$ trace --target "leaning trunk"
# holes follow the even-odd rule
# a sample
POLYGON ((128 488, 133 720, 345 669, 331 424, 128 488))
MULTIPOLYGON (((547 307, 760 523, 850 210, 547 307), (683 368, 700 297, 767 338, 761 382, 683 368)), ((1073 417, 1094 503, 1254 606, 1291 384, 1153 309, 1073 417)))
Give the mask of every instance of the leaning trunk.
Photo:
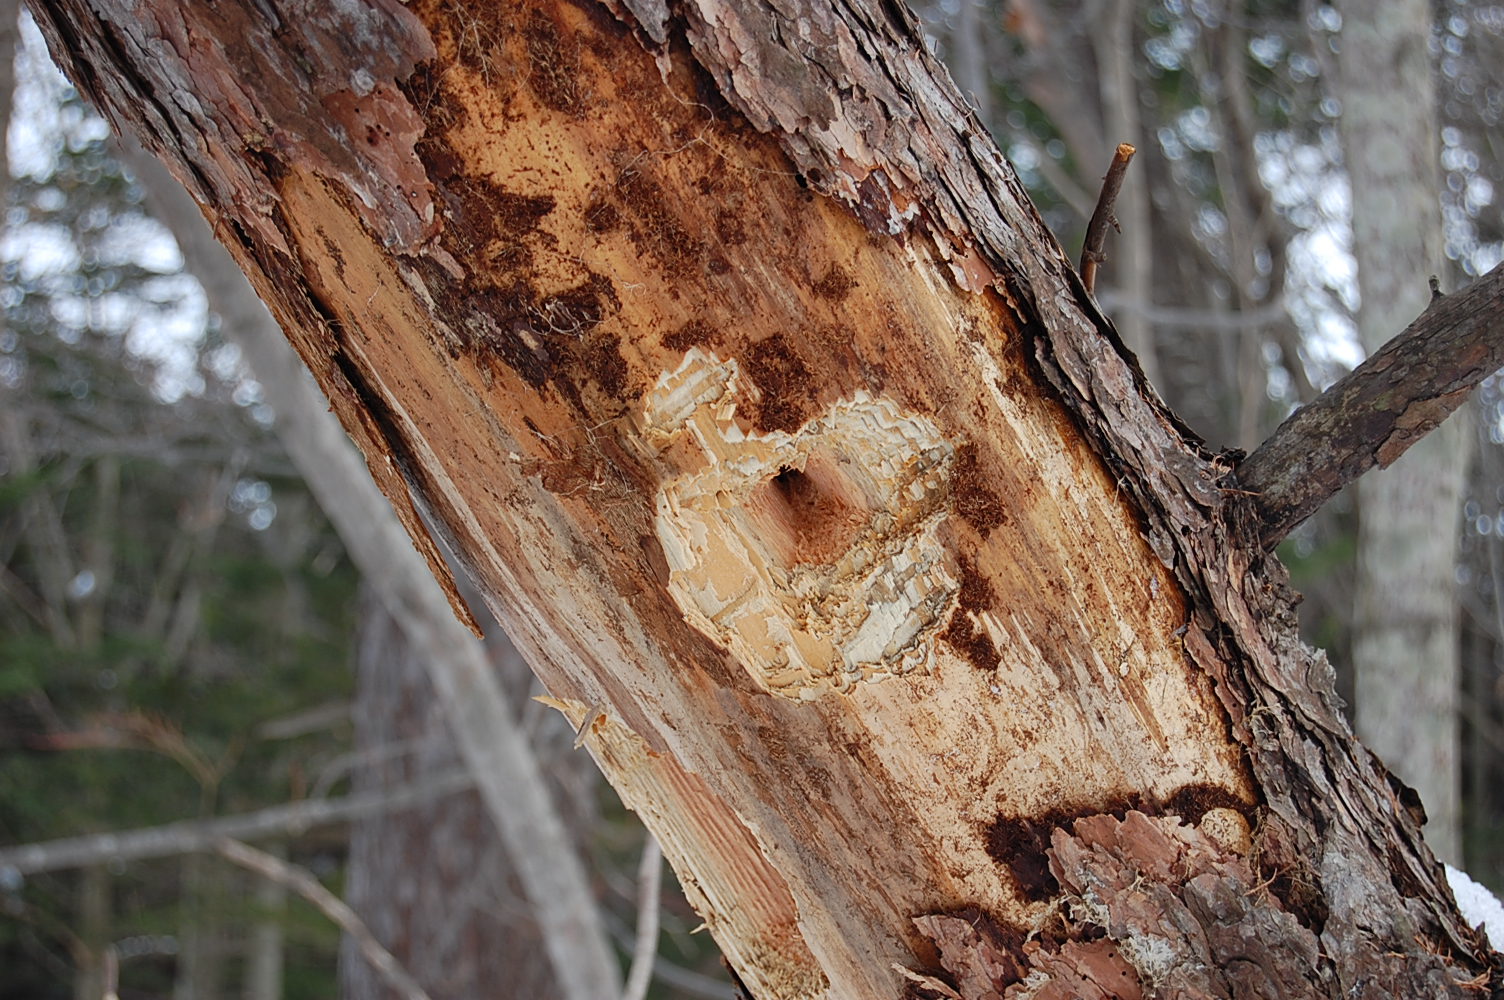
POLYGON ((1224 460, 1197 449, 1150 391, 905 12, 893 4, 535 0, 499 5, 373 0, 318 9, 282 2, 183 5, 165 0, 55 0, 37 8, 55 53, 99 107, 164 157, 196 193, 278 317, 426 552, 418 505, 429 512, 619 792, 648 822, 737 973, 755 997, 1038 996, 1444 996, 1491 969, 1385 772, 1352 739, 1336 710, 1327 664, 1298 643, 1282 569, 1262 556, 1256 523, 1224 460))

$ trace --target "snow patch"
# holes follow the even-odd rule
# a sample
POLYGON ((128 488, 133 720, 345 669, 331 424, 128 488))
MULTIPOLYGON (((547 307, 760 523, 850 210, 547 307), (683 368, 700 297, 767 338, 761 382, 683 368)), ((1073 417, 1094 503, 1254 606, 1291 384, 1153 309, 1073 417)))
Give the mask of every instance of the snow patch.
POLYGON ((1488 889, 1463 872, 1448 865, 1446 871, 1449 884, 1462 914, 1470 926, 1483 925, 1490 944, 1495 950, 1504 951, 1504 904, 1488 889))

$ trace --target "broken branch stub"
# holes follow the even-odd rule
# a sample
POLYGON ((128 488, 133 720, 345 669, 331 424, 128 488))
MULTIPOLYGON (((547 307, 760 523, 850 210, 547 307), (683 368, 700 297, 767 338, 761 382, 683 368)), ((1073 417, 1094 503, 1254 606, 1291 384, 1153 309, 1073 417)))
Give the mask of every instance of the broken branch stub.
POLYGON ((1079 268, 1082 282, 1087 292, 1094 292, 1098 268, 1106 260, 1105 245, 1108 228, 1118 227, 1114 209, 1130 162, 1137 149, 1130 143, 1120 143, 1105 175, 1099 197, 1085 233, 1079 268))

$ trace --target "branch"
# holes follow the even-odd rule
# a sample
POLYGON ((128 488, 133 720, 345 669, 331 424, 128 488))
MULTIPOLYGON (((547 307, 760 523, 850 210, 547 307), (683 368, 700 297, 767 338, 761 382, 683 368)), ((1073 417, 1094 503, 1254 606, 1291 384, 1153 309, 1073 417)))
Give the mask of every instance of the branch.
POLYGON ((117 949, 113 944, 104 949, 103 960, 103 1000, 119 1000, 118 988, 119 974, 119 954, 117 949))
POLYGON ((1398 336, 1310 404, 1294 412, 1236 471, 1239 488, 1253 493, 1261 546, 1268 551, 1338 491, 1374 466, 1386 467, 1458 408, 1478 382, 1504 366, 1504 266, 1497 267, 1464 290, 1439 298, 1398 336))
POLYGON ((1271 301, 1255 308, 1237 312, 1207 308, 1161 306, 1128 296, 1115 289, 1107 288, 1097 298, 1102 307, 1115 313, 1134 312, 1157 326, 1205 331, 1241 331, 1268 327, 1288 316, 1288 309, 1283 294, 1278 295, 1271 301))
POLYGON ((662 852, 657 840, 652 833, 648 831, 639 867, 638 878, 638 909, 635 941, 629 974, 622 995, 622 1000, 644 1000, 652 978, 659 934, 659 907, 661 891, 662 852))
POLYGON ((1104 179, 1096 207, 1089 222, 1085 236, 1079 270, 1087 292, 1094 291, 1096 276, 1099 265, 1106 259, 1104 248, 1108 226, 1117 227, 1113 210, 1124 179, 1128 165, 1136 150, 1133 145, 1120 142, 1104 179))
POLYGON ((312 873, 301 867, 290 864, 270 854, 230 838, 220 838, 214 845, 217 852, 230 861, 276 883, 285 886, 312 904, 353 939, 363 956, 392 989, 406 1000, 430 1000, 429 996, 393 955, 378 940, 362 920, 346 903, 320 883, 312 873))
POLYGON ((22 875, 87 866, 112 861, 131 861, 171 856, 210 849, 220 838, 255 839, 396 811, 471 788, 474 782, 467 770, 458 769, 429 776, 397 789, 350 796, 337 800, 310 800, 278 806, 251 813, 198 821, 187 821, 118 833, 104 833, 42 842, 0 849, 0 871, 13 871, 22 875))

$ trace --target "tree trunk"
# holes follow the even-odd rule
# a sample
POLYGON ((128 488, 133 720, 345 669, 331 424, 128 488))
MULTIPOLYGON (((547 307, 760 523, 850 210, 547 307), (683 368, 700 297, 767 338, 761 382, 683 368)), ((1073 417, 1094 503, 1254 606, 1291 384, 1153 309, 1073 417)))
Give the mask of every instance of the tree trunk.
POLYGON ((193 853, 182 857, 179 890, 180 904, 177 960, 173 988, 173 1000, 219 1000, 222 991, 223 955, 224 942, 221 934, 223 919, 222 873, 217 860, 205 854, 193 853))
MULTIPOLYGON (((536 912, 517 873, 518 863, 547 864, 550 859, 511 859, 478 794, 467 792, 409 810, 369 817, 352 824, 346 899, 373 933, 434 1000, 460 1000, 497 994, 521 997, 560 996, 536 912)), ((414 648, 381 601, 368 594, 362 605, 357 655, 356 751, 364 758, 352 782, 356 793, 378 792, 455 769, 461 757, 426 666, 427 652, 414 648)), ((386 1000, 397 996, 349 939, 343 945, 340 973, 341 995, 356 1000, 386 1000)), ((567 797, 553 796, 568 832, 586 829, 593 812, 590 782, 574 782, 567 797)), ((525 703, 528 675, 517 654, 497 629, 496 670, 507 688, 522 687, 513 703, 525 703)), ((548 756, 556 772, 579 769, 581 754, 570 755, 570 733, 550 732, 548 756)), ((559 849, 579 851, 573 838, 559 849)))
POLYGON ((76 967, 73 979, 73 995, 76 1000, 95 1000, 103 995, 105 986, 105 952, 110 943, 112 904, 111 876, 105 866, 96 864, 85 867, 77 873, 77 940, 75 946, 76 967))
POLYGON ((1201 453, 1159 405, 901 6, 886 4, 538 0, 497 5, 381 0, 310 9, 288 3, 186 5, 160 0, 52 0, 37 10, 59 62, 115 124, 133 129, 188 183, 275 312, 416 537, 423 504, 625 800, 642 813, 746 988, 757 998, 943 996, 1460 996, 1497 973, 1481 940, 1463 924, 1395 784, 1352 739, 1334 706, 1329 668, 1297 640, 1282 568, 1262 555, 1252 511, 1221 458, 1201 453))
MULTIPOLYGON (((1418 791, 1429 818, 1427 841, 1441 858, 1460 865, 1458 726, 1459 660, 1454 566, 1468 435, 1460 418, 1442 426, 1389 469, 1359 482, 1359 528, 1354 622, 1355 724, 1364 741, 1418 791)), ((1346 3, 1340 54, 1343 139, 1352 191, 1354 246, 1362 301, 1357 316, 1360 338, 1370 354, 1380 349, 1396 327, 1426 309, 1428 276, 1444 273, 1436 96, 1429 53, 1431 6, 1423 0, 1346 3)))
MULTIPOLYGON (((284 971, 286 944, 284 930, 287 892, 286 887, 270 879, 260 878, 255 881, 252 892, 257 914, 246 947, 244 1000, 277 1000, 284 995, 284 971)), ((285 859, 287 852, 285 840, 269 846, 269 853, 285 859)))

